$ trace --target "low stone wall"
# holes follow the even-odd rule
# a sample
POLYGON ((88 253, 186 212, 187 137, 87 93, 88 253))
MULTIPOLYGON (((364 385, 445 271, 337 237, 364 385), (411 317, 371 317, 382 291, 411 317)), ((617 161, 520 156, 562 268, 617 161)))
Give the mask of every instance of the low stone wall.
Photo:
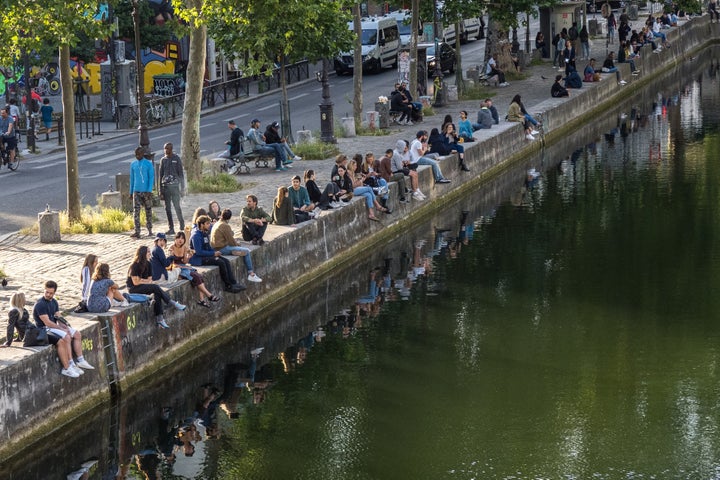
MULTIPOLYGON (((96 368, 76 380, 59 375, 60 365, 54 348, 13 349, 10 359, 0 362, 0 433, 4 440, 0 448, 0 460, 17 453, 16 444, 26 444, 71 420, 109 397, 112 391, 128 387, 152 375, 160 369, 232 329, 249 317, 314 283, 333 269, 340 268, 362 252, 398 234, 442 206, 449 199, 458 197, 542 147, 543 141, 527 142, 520 124, 502 122, 491 129, 476 132, 477 142, 465 143, 466 161, 473 172, 461 172, 455 156, 442 159, 441 165, 444 175, 452 180, 451 185, 434 185, 430 167, 420 167, 421 189, 429 198, 424 202, 397 205, 397 185, 391 185, 390 203, 396 211, 393 215, 381 217, 382 222, 369 222, 363 200, 357 199, 348 207, 323 214, 320 218, 291 229, 253 252, 253 262, 264 267, 263 284, 248 284, 247 290, 239 294, 224 293, 222 301, 211 310, 196 305, 197 292, 184 280, 169 288, 171 296, 189 307, 182 313, 168 307, 166 316, 172 328, 165 331, 156 327, 151 306, 135 305, 100 315, 82 314, 69 317, 70 322, 83 333, 85 356, 96 368)), ((646 54, 637 63, 644 76, 626 86, 617 85, 614 74, 605 74, 601 82, 573 93, 570 98, 548 100, 532 108, 530 113, 538 113, 544 124, 546 143, 561 140, 568 128, 580 125, 637 93, 651 77, 705 47, 715 37, 707 17, 699 17, 669 33, 670 48, 661 55, 646 54)), ((210 291, 222 291, 222 283, 216 268, 200 268, 210 291)), ((245 271, 241 258, 231 257, 237 276, 243 278, 245 271)), ((628 66, 621 63, 621 75, 630 80, 628 66)))

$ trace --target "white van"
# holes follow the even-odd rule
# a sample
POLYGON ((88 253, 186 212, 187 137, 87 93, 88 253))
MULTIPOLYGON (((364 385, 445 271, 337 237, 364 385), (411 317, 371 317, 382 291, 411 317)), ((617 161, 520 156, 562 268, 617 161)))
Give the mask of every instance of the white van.
MULTIPOLYGON (((362 49, 363 71, 378 72, 387 67, 397 67, 397 56, 400 46, 400 37, 396 19, 388 16, 381 17, 363 18, 361 22, 362 30, 362 49)), ((352 73, 354 67, 353 60, 353 51, 343 53, 334 59, 334 67, 337 74, 352 73)), ((353 22, 348 22, 349 29, 353 31, 353 22)))
MULTIPOLYGON (((474 17, 472 18, 464 19, 460 24, 460 37, 461 43, 466 43, 471 40, 477 40, 480 36, 482 25, 478 17, 474 17)), ((453 24, 445 28, 443 32, 443 37, 444 41, 454 46, 456 37, 455 30, 455 25, 453 24)))
MULTIPOLYGON (((396 20, 401 41, 401 47, 405 47, 409 45, 412 37, 412 26, 411 28, 412 12, 409 10, 400 10, 388 13, 388 15, 396 20)), ((419 37, 422 36, 423 25, 421 19, 419 19, 419 37)))

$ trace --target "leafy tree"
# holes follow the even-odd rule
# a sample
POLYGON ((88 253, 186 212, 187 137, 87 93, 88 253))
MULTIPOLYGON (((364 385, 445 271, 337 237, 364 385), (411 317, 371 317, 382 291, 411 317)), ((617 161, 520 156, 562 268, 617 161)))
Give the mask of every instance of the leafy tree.
POLYGON ((216 0, 213 10, 208 12, 208 32, 228 59, 239 58, 244 65, 245 74, 272 74, 274 63, 280 63, 283 110, 288 113, 288 104, 284 65, 306 59, 313 61, 333 57, 342 51, 349 49, 351 44, 351 33, 346 26, 351 17, 344 9, 344 0, 267 0, 260 2, 253 0, 216 0))
POLYGON ((24 52, 38 51, 45 45, 58 45, 62 90, 63 115, 66 120, 63 124, 65 139, 67 182, 67 204, 68 216, 71 221, 79 220, 81 212, 77 147, 74 117, 75 113, 69 61, 71 49, 87 38, 106 38, 110 27, 92 19, 98 5, 97 0, 44 0, 40 2, 33 0, 6 0, 3 9, 3 28, 0 32, 0 43, 4 48, 0 50, 0 65, 9 65, 24 52))
MULTIPOLYGON (((159 50, 164 50, 166 42, 172 40, 174 36, 173 32, 174 22, 165 23, 161 25, 154 22, 154 12, 147 0, 138 1, 140 24, 140 38, 141 48, 149 48, 159 50)), ((118 22, 119 38, 129 39, 131 43, 134 43, 134 24, 132 16, 133 5, 131 0, 120 0, 114 8, 114 15, 118 22)))

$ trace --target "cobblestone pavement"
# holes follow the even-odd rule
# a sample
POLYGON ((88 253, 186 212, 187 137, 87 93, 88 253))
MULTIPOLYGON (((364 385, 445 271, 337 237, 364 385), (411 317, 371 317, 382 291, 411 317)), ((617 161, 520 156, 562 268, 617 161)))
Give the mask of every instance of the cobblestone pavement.
MULTIPOLYGON (((23 291, 31 304, 42 295, 42 283, 49 278, 57 281, 59 286, 57 296, 62 309, 72 308, 80 298, 80 272, 85 254, 92 253, 99 255, 100 261, 109 263, 112 277, 120 284, 124 284, 126 270, 132 260, 134 252, 139 245, 152 243, 151 239, 132 240, 129 236, 131 232, 120 234, 63 235, 61 244, 41 244, 35 236, 15 234, 0 240, 0 267, 8 276, 8 285, 0 288, 0 319, 5 319, 10 295, 16 291, 23 291)), ((290 184, 291 177, 296 174, 302 176, 304 169, 314 169, 320 186, 329 179, 333 158, 317 161, 298 161, 286 172, 251 167, 251 173, 236 176, 243 188, 233 194, 191 194, 182 199, 182 208, 187 223, 196 207, 202 206, 206 208, 211 200, 217 200, 222 208, 231 208, 235 214, 231 224, 237 235, 240 231, 239 214, 245 203, 245 196, 251 193, 258 196, 259 204, 269 212, 278 186, 290 184)), ((458 101, 437 109, 435 115, 414 126, 393 126, 388 136, 367 136, 338 139, 338 146, 341 152, 349 156, 370 151, 379 157, 399 139, 412 140, 419 129, 429 130, 440 126, 445 115, 450 114, 456 122, 461 110, 468 110, 471 119, 475 118, 480 101, 458 101)), ((550 98, 550 88, 558 69, 548 62, 526 68, 523 74, 527 77, 504 88, 489 87, 494 93, 492 98, 502 120, 512 97, 519 92, 529 112, 534 113, 533 106, 550 98)), ((608 52, 605 38, 592 41, 590 52, 600 66, 608 52)), ((164 207, 153 209, 157 217, 155 232, 167 230, 164 207)), ((269 241, 291 228, 271 225, 266 235, 269 241)), ((135 131, 119 132, 106 130, 103 141, 110 135, 135 135, 135 131)), ((0 338, 4 337, 5 320, 0 320, 0 338)), ((364 105, 372 105, 376 99, 365 97, 364 105)), ((587 62, 577 60, 578 70, 582 70, 587 62)), ((258 275, 263 276, 263 265, 257 265, 258 275)), ((634 29, 642 23, 639 19, 631 25, 634 29)), ((386 92, 378 93, 387 95, 393 87, 389 84, 386 92)), ((618 48, 616 43, 608 46, 614 51, 618 48)), ((454 84, 454 77, 448 77, 447 81, 454 84)), ((593 88, 593 84, 585 84, 585 89, 593 88)), ((630 83, 634 78, 624 78, 630 83)), ((322 214, 332 214, 331 210, 322 214)), ((258 248, 247 244, 251 248, 258 248)))

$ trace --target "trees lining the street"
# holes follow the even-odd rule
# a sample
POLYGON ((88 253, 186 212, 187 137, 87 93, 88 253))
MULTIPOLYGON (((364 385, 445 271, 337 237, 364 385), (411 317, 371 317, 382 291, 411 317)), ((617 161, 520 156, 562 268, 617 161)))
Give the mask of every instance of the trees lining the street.
POLYGON ((109 26, 92 18, 98 7, 97 0, 44 0, 40 2, 33 0, 6 0, 3 9, 3 27, 0 31, 0 44, 4 46, 0 51, 0 65, 12 65, 20 56, 22 52, 31 52, 42 49, 46 45, 57 45, 62 86, 62 98, 64 122, 67 186, 67 209, 70 222, 79 220, 81 215, 81 201, 79 185, 78 157, 74 119, 75 113, 70 67, 70 49, 76 46, 87 38, 105 38, 109 33, 109 26))

